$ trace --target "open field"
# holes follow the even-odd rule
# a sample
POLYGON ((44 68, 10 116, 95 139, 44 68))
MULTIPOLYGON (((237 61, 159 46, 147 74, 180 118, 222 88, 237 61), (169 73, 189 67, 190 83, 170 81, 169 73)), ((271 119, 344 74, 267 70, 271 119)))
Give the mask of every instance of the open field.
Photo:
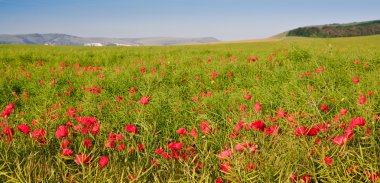
POLYGON ((283 41, 163 47, 66 47, 11 45, 0 45, 0 147, 0 182, 21 182, 241 182, 379 182, 380 156, 380 36, 324 39, 311 38, 287 39, 283 41))

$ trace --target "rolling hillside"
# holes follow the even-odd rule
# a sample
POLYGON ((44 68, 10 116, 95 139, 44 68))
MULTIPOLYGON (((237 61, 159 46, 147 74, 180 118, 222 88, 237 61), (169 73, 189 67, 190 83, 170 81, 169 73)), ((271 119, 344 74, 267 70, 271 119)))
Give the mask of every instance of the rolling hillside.
POLYGON ((173 45, 196 44, 215 42, 218 42, 219 40, 215 38, 211 37, 193 38, 182 38, 162 37, 140 38, 115 38, 95 37, 91 38, 74 36, 65 34, 22 34, 18 35, 0 35, 0 44, 33 44, 56 45, 60 45, 91 46, 132 46, 155 45, 173 45))

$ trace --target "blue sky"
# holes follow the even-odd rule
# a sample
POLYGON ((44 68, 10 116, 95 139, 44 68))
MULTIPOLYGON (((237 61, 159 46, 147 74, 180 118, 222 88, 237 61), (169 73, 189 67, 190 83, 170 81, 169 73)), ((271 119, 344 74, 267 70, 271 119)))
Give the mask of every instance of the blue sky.
POLYGON ((302 26, 330 23, 344 23, 380 19, 380 0, 320 0, 316 1, 300 0, 0 0, 0 34, 41 33, 63 33, 88 37, 100 36, 105 37, 153 37, 157 36, 176 37, 200 37, 211 36, 223 40, 239 40, 261 38, 265 38, 284 31, 302 26))

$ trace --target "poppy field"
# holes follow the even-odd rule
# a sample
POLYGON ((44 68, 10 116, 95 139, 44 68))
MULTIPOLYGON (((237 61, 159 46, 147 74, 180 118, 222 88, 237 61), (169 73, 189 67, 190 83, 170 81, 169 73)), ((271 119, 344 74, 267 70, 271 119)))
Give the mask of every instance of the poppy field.
POLYGON ((314 39, 303 38, 269 42, 150 47, 66 47, 19 45, 0 45, 0 182, 226 182, 379 182, 380 164, 380 36, 350 38, 314 39))

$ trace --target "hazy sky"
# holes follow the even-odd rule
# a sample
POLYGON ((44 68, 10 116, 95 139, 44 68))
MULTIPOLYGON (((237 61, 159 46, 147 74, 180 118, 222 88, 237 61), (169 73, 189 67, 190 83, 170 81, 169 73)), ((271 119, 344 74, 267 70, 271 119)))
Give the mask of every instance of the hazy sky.
POLYGON ((268 37, 281 32, 301 26, 331 23, 342 23, 380 19, 380 0, 0 0, 0 34, 39 33, 63 33, 88 37, 96 36, 109 37, 153 37, 157 36, 180 37, 200 37, 211 36, 223 40, 236 40, 260 38, 268 37))

